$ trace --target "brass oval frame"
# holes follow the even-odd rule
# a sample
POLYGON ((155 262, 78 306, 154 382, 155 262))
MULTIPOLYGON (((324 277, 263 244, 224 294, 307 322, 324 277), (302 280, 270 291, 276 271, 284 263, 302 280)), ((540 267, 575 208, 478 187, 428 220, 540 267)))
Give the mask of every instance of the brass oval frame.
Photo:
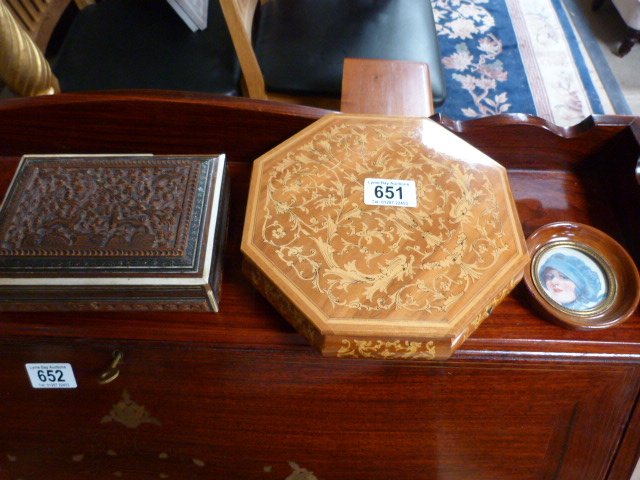
POLYGON ((640 302, 640 274, 632 257, 616 240, 600 230, 585 224, 564 221, 551 223, 538 228, 527 239, 527 244, 531 257, 531 262, 524 272, 523 280, 529 292, 533 305, 545 319, 569 329, 586 330, 610 328, 623 322, 632 315, 640 302), (603 268, 603 275, 607 277, 607 282, 613 277, 612 288, 604 302, 593 309, 581 311, 559 307, 557 302, 548 299, 538 282, 536 286, 532 272, 537 272, 538 263, 541 259, 540 252, 548 252, 550 248, 561 246, 576 248, 591 256, 594 261, 603 268))
POLYGON ((610 308, 618 293, 618 283, 611 267, 604 257, 593 248, 589 246, 575 241, 565 240, 551 242, 536 251, 530 265, 530 273, 534 284, 538 292, 552 307, 570 315, 582 317, 591 317, 600 314, 610 308), (571 309, 564 306, 553 300, 546 291, 540 280, 538 271, 540 259, 548 252, 558 248, 566 248, 576 250, 588 257, 597 264, 607 281, 608 286, 608 290, 606 298, 593 308, 582 310, 571 309))

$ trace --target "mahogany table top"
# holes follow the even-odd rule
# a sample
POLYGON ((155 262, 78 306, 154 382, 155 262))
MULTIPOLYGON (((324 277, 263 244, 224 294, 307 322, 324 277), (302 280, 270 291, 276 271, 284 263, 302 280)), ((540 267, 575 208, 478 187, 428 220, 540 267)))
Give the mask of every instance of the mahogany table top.
MULTIPOLYGON (((130 313, 122 314, 89 313, 49 314, 7 312, 0 314, 0 335, 136 339, 210 344, 226 348, 275 349, 309 349, 307 342, 258 294, 240 271, 240 246, 252 161, 329 112, 318 109, 212 95, 141 91, 88 94, 68 94, 46 97, 3 100, 0 104, 0 191, 6 191, 20 157, 25 154, 104 153, 205 154, 226 153, 231 181, 231 212, 219 314, 130 313)), ((541 226, 556 221, 571 221, 589 224, 606 232, 626 247, 638 265, 640 261, 640 189, 635 172, 640 150, 640 125, 634 117, 594 116, 571 128, 558 128, 538 118, 524 115, 507 115, 456 123, 436 116, 432 118, 506 167, 525 237, 541 226)), ((640 356, 640 315, 637 311, 626 322, 613 328, 586 332, 564 329, 541 318, 523 288, 517 287, 452 357, 453 362, 479 357, 501 359, 522 358, 534 361, 548 357, 570 358, 575 356, 636 361, 640 356)))

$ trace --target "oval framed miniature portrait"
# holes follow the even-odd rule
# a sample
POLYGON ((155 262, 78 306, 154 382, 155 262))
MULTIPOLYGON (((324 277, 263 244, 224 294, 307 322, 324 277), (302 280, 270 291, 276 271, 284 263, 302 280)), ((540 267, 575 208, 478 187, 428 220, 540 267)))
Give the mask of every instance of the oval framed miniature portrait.
POLYGON ((588 225, 566 222, 560 222, 547 225, 537 230, 526 240, 531 256, 530 267, 525 271, 524 280, 533 298, 547 318, 566 327, 580 329, 605 328, 622 322, 632 314, 640 300, 640 279, 635 263, 623 247, 611 237, 588 225))
POLYGON ((584 316, 592 315, 610 306, 617 293, 617 281, 610 266, 600 254, 589 246, 571 241, 558 241, 545 246, 541 249, 532 261, 532 278, 539 293, 554 307, 573 315, 584 316))

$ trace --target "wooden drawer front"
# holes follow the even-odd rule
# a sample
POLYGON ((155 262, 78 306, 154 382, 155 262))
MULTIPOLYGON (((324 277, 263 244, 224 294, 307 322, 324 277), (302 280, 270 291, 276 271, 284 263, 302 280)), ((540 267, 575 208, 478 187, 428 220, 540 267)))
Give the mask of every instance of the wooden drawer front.
POLYGON ((159 344, 75 343, 52 345, 30 343, 0 342, 2 382, 0 405, 4 420, 0 437, 0 478, 33 479, 245 479, 283 480, 294 473, 305 479, 388 479, 392 478, 457 479, 605 479, 638 391, 639 370, 633 365, 581 363, 513 364, 477 361, 427 365, 325 359, 310 351, 272 352, 169 348, 159 344), (63 362, 72 364, 78 384, 76 389, 33 389, 25 371, 25 364, 63 362), (125 353, 117 380, 99 386, 97 378, 108 365, 116 348, 125 353))

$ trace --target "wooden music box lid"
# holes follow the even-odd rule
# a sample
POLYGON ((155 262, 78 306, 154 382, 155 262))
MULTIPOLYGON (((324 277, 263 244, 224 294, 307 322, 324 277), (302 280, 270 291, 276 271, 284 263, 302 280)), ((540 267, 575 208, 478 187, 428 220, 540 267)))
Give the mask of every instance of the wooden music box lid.
POLYGON ((0 310, 27 311, 69 310, 186 311, 217 311, 220 297, 221 251, 226 230, 226 179, 224 155, 201 157, 167 157, 147 155, 57 156, 33 156, 22 158, 0 210, 0 310))
POLYGON ((505 168, 430 119, 333 114, 319 120, 254 162, 242 243, 245 273, 266 298, 325 356, 418 359, 447 359, 521 279, 529 257, 505 168))

